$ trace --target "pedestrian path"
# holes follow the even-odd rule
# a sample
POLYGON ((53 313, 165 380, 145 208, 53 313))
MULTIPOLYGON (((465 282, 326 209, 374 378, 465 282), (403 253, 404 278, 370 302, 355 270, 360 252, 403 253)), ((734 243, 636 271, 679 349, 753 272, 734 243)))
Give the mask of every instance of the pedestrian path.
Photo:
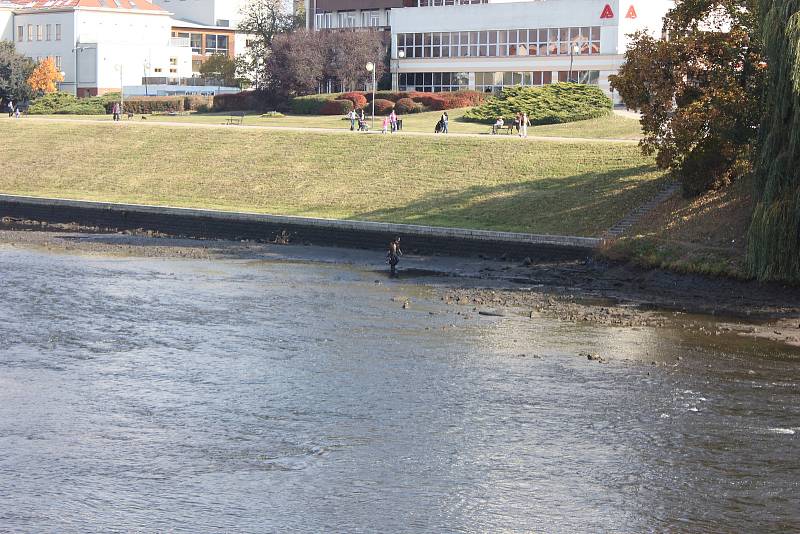
MULTIPOLYGON (((222 124, 191 122, 179 122, 152 120, 140 121, 122 121, 114 123, 108 120, 60 118, 28 116, 24 120, 29 121, 56 123, 100 124, 112 124, 116 127, 165 127, 211 129, 228 129, 282 131, 347 135, 380 135, 380 129, 368 132, 355 133, 343 128, 322 128, 291 126, 239 125, 234 126, 222 124)), ((529 136, 525 139, 515 135, 492 135, 477 133, 458 133, 438 134, 427 132, 404 131, 393 135, 399 136, 426 137, 435 137, 439 138, 448 137, 477 138, 495 142, 514 142, 537 141, 567 143, 592 143, 635 145, 640 142, 635 139, 611 139, 545 136, 529 136)))

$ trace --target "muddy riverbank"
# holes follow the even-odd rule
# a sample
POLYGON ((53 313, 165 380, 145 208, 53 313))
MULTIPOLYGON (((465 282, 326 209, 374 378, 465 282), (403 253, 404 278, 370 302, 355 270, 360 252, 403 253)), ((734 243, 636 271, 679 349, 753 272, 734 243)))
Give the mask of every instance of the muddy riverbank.
MULTIPOLYGON (((624 327, 680 327, 704 336, 740 335, 765 339, 800 348, 800 288, 794 288, 657 271, 648 271, 624 265, 612 265, 591 260, 547 263, 512 263, 499 258, 464 258, 406 255, 401 263, 399 277, 404 283, 421 284, 435 288, 441 299, 462 316, 491 316, 514 315, 555 318, 561 321, 624 327)), ((66 225, 41 225, 29 221, 23 228, 6 223, 0 233, 0 246, 22 246, 69 253, 198 259, 254 259, 284 262, 304 262, 338 264, 374 272, 376 284, 388 282, 388 274, 381 255, 370 251, 325 247, 214 240, 179 239, 151 232, 96 233, 101 229, 66 225)), ((398 305, 414 305, 400 298, 398 305)))

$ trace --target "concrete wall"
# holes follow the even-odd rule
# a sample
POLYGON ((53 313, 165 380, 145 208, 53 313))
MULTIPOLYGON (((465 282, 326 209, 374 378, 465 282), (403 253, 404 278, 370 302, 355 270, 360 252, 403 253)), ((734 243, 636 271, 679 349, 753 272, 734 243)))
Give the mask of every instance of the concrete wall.
POLYGON ((0 6, 0 40, 10 41, 14 41, 13 13, 10 8, 7 8, 0 6))
POLYGON ((30 198, 0 195, 0 216, 58 223, 76 223, 108 230, 140 229, 157 231, 177 236, 242 240, 274 241, 285 236, 290 243, 384 250, 393 237, 400 236, 406 252, 417 252, 423 254, 447 254, 457 256, 487 255, 495 257, 505 255, 510 259, 532 258, 546 260, 589 258, 600 243, 599 239, 520 234, 350 221, 342 221, 172 208, 30 198))
POLYGON ((155 4, 174 14, 175 18, 189 21, 208 26, 216 26, 220 25, 219 21, 227 20, 230 28, 235 29, 241 19, 240 10, 247 5, 247 0, 155 0, 155 4))

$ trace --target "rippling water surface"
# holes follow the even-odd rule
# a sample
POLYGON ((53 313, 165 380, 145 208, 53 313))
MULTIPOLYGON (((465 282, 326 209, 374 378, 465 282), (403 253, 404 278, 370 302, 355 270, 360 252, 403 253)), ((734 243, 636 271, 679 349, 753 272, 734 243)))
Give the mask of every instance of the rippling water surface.
POLYGON ((395 282, 376 284, 374 274, 328 266, 231 261, 117 259, 50 254, 7 248, 0 253, 0 531, 69 531, 410 532, 792 531, 800 529, 800 366, 794 356, 761 342, 691 337, 679 330, 628 329, 568 324, 540 319, 461 317, 439 303, 428 290, 395 282), (601 365, 576 356, 583 349, 611 356, 612 364, 601 365), (410 310, 391 298, 398 294, 412 298, 410 310))

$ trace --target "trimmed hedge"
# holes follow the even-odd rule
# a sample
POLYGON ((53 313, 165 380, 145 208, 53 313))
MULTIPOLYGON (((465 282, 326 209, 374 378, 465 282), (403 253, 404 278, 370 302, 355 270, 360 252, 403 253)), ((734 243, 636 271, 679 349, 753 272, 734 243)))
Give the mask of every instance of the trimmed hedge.
POLYGON ((317 94, 298 97, 294 97, 288 102, 292 113, 309 115, 320 114, 322 106, 327 102, 335 99, 339 97, 341 93, 333 93, 329 94, 317 94))
POLYGON ((480 104, 486 100, 486 94, 478 91, 455 91, 453 92, 423 93, 416 92, 410 95, 415 102, 421 103, 429 109, 435 111, 476 106, 480 104))
POLYGON ((326 102, 321 106, 319 114, 324 115, 344 115, 355 109, 352 100, 330 100, 326 102))
MULTIPOLYGON (((133 97, 125 99, 123 111, 128 113, 141 114, 147 114, 157 112, 177 112, 184 111, 184 97, 178 96, 170 96, 166 97, 133 97)), ((113 102, 106 104, 106 111, 110 113, 113 106, 113 102)))
POLYGON ((192 96, 184 96, 184 110, 189 111, 199 111, 200 106, 206 106, 206 110, 207 109, 213 106, 213 97, 207 96, 194 95, 192 96))
POLYGON ((352 102, 354 106, 354 109, 363 109, 367 105, 368 101, 364 94, 357 92, 351 92, 347 93, 344 93, 335 100, 347 100, 352 102))
POLYGON ((601 117, 610 114, 612 109, 612 102, 598 86, 569 83, 560 83, 534 87, 515 86, 503 89, 499 96, 490 98, 480 105, 468 111, 463 117, 467 120, 490 124, 500 117, 510 121, 520 112, 526 112, 532 125, 554 124, 578 121, 601 117))
POLYGON ((238 93, 216 94, 213 98, 213 110, 217 112, 234 111, 247 111, 259 108, 258 93, 255 91, 243 91, 238 93))
POLYGON ((398 113, 407 114, 412 113, 416 113, 420 112, 425 111, 425 107, 423 104, 416 102, 410 98, 400 98, 395 104, 395 108, 398 113))
POLYGON ((101 115, 106 114, 106 106, 111 105, 119 99, 119 93, 111 93, 101 96, 82 99, 78 99, 72 94, 60 92, 56 92, 42 96, 33 101, 28 110, 28 114, 69 114, 92 115, 101 115))
MULTIPOLYGON (((403 98, 407 98, 411 96, 410 93, 405 92, 383 91, 375 91, 375 99, 389 100, 395 102, 403 98)), ((372 92, 364 93, 367 100, 371 102, 372 98, 372 92)))
POLYGON ((374 103, 375 115, 382 115, 390 113, 395 106, 395 104, 392 100, 379 99, 375 98, 374 103))

